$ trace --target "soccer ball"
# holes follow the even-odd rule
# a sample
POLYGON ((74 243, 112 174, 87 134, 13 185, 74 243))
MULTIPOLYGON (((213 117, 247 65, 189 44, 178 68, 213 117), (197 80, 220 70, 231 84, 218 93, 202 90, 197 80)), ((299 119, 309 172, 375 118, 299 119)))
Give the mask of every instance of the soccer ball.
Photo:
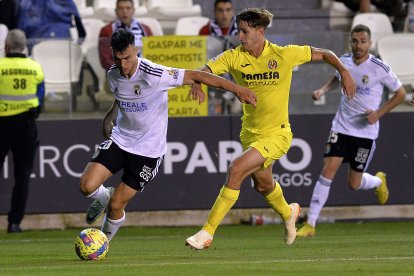
POLYGON ((103 259, 107 255, 109 248, 109 242, 105 234, 101 231, 97 229, 92 228, 88 228, 80 232, 77 236, 75 242, 75 250, 80 259, 85 260, 99 260, 103 259))

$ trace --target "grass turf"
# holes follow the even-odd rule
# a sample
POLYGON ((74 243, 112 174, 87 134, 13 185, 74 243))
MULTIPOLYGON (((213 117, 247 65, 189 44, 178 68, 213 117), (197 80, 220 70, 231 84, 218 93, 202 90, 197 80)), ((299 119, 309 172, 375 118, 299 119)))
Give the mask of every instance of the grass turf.
POLYGON ((45 231, 28 231, 17 234, 8 234, 0 230, 0 275, 215 275, 300 275, 380 275, 414 275, 414 222, 369 222, 367 223, 348 223, 320 224, 317 228, 317 235, 313 238, 298 238, 292 246, 285 246, 283 242, 283 225, 251 226, 223 226, 218 229, 212 247, 208 250, 194 251, 184 246, 185 238, 199 230, 195 227, 165 227, 121 228, 117 235, 111 243, 108 255, 103 261, 80 261, 74 251, 74 238, 81 229, 76 229, 45 231))

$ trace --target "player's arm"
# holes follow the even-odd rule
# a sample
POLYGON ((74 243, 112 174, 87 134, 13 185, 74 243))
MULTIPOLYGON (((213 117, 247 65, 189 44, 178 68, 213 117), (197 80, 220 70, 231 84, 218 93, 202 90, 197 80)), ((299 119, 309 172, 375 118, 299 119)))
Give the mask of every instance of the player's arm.
POLYGON ((108 139, 109 139, 110 136, 112 131, 113 126, 113 120, 116 118, 118 110, 118 103, 115 99, 110 109, 107 113, 103 121, 102 129, 102 133, 105 138, 108 139))
MULTIPOLYGON (((200 83, 195 83, 191 85, 191 88, 189 92, 189 96, 191 96, 192 100, 196 101, 198 100, 200 104, 205 101, 206 97, 206 96, 202 88, 200 83)), ((205 66, 197 70, 209 73, 212 73, 209 67, 205 66)))
POLYGON ((355 81, 349 71, 336 55, 331 51, 326 49, 316 48, 312 47, 312 61, 320 61, 322 60, 334 67, 338 71, 341 76, 341 85, 346 96, 350 99, 355 95, 356 89, 356 85, 355 81))
POLYGON ((369 123, 372 124, 376 123, 383 115, 390 111, 397 106, 402 102, 405 100, 406 93, 405 89, 402 85, 400 88, 396 90, 392 98, 390 99, 382 106, 377 110, 376 111, 370 110, 367 111, 367 118, 369 123))
POLYGON ((312 95, 312 99, 315 101, 319 100, 325 93, 335 89, 338 87, 339 87, 339 81, 337 77, 335 76, 331 76, 333 77, 320 88, 314 91, 312 95))
POLYGON ((251 104, 256 108, 256 96, 254 92, 247 88, 239 85, 233 82, 216 75, 202 71, 194 70, 185 70, 183 82, 183 85, 188 84, 192 85, 196 83, 202 83, 207 85, 213 87, 229 91, 235 94, 242 103, 246 103, 251 104))

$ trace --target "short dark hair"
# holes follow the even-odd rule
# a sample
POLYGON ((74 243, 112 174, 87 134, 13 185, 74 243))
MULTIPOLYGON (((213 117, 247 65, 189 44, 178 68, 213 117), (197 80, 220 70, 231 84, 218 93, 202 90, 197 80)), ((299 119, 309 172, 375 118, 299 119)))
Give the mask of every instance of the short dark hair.
POLYGON ((135 46, 135 36, 131 32, 126 30, 122 28, 118 28, 112 35, 111 40, 111 46, 114 52, 115 51, 120 52, 124 52, 130 45, 135 46))
POLYGON ((236 16, 236 22, 238 25, 240 21, 242 21, 246 22, 249 27, 263 27, 265 30, 273 18, 273 14, 269 12, 266 8, 247 8, 243 10, 236 16))
POLYGON ((117 7, 119 2, 131 2, 132 6, 134 6, 134 4, 133 0, 117 0, 116 3, 116 7, 117 7))
POLYGON ((218 4, 221 3, 230 3, 232 6, 233 4, 231 0, 216 0, 214 4, 214 10, 216 10, 218 4))
POLYGON ((371 38, 371 32, 368 26, 362 24, 358 24, 353 27, 351 31, 351 36, 354 33, 365 32, 367 33, 370 38, 371 38))

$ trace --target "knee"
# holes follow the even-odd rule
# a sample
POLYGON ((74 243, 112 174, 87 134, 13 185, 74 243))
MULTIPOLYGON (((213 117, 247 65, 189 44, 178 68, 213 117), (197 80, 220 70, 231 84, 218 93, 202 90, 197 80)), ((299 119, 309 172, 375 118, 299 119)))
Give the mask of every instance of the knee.
POLYGON ((94 186, 90 180, 89 181, 87 177, 82 176, 80 180, 79 186, 80 190, 83 195, 87 196, 91 194, 95 191, 94 188, 94 186))
POLYGON ((242 177, 243 171, 241 167, 237 163, 233 162, 229 165, 228 172, 229 177, 242 177))

